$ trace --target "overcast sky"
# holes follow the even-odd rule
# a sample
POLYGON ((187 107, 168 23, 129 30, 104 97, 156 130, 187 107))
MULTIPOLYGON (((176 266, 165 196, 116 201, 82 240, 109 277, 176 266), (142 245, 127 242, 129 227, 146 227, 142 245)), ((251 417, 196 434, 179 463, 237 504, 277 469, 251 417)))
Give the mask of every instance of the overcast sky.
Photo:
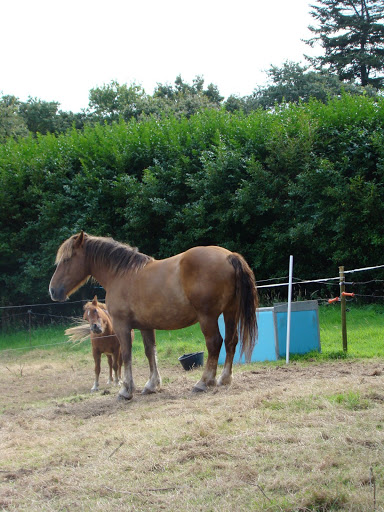
POLYGON ((148 94, 152 94, 157 83, 173 83, 178 74, 190 84, 196 75, 203 75, 206 87, 211 82, 218 86, 220 93, 226 97, 232 94, 249 95, 257 85, 263 85, 266 80, 265 71, 272 65, 280 66, 286 60, 305 63, 303 53, 314 53, 301 39, 310 37, 308 26, 315 20, 309 15, 310 3, 306 0, 193 0, 135 0, 4 0, 1 6, 0 59, 0 93, 16 95, 23 102, 30 96, 47 101, 59 101, 61 109, 77 112, 87 107, 89 90, 115 80, 122 84, 135 82, 142 85, 148 94))

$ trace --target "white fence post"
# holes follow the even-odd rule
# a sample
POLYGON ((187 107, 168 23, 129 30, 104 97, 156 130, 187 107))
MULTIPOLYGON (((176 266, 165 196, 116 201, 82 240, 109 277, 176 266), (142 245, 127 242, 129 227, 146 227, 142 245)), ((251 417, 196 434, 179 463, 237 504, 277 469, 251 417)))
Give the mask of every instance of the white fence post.
POLYGON ((291 309, 292 291, 293 269, 293 255, 290 255, 289 266, 289 277, 288 294, 288 298, 287 321, 287 325, 286 348, 286 364, 290 363, 289 362, 290 341, 291 319, 291 309))

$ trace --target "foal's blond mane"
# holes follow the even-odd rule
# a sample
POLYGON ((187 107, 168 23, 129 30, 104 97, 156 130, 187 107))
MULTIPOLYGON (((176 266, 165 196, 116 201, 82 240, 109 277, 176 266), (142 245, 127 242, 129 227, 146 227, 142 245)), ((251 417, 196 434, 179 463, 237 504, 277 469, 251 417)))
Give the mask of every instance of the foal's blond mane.
MULTIPOLYGON (((114 273, 123 273, 128 270, 138 270, 142 268, 148 263, 153 260, 153 258, 138 251, 137 247, 131 247, 130 245, 121 243, 109 237, 98 237, 89 235, 84 233, 84 241, 83 245, 86 256, 95 264, 106 266, 114 273)), ((56 265, 62 261, 71 258, 78 235, 73 235, 62 244, 58 250, 56 258, 56 265)))
POLYGON ((84 311, 85 310, 93 306, 101 309, 105 311, 107 311, 107 308, 105 304, 100 302, 97 302, 97 306, 94 306, 93 302, 92 301, 88 301, 83 307, 84 311))

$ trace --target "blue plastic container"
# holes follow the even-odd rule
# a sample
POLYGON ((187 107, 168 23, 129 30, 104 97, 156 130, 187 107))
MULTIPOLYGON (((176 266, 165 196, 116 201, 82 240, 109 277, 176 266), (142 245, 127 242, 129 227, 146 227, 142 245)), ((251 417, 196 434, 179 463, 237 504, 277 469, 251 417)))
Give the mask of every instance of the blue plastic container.
MULTIPOLYGON (((252 362, 263 361, 275 361, 286 356, 287 303, 277 304, 272 307, 257 309, 257 315, 258 329, 259 331, 258 340, 253 351, 251 359, 252 362)), ((290 354, 303 354, 313 351, 321 351, 317 301, 300 301, 291 303, 291 321, 290 354)), ((238 344, 235 351, 234 360, 235 363, 245 363, 244 354, 240 359, 240 344, 238 344)), ((220 332, 223 338, 225 337, 225 327, 223 315, 221 315, 218 320, 220 332)), ((219 364, 224 364, 226 355, 225 347, 223 342, 219 357, 219 364)))

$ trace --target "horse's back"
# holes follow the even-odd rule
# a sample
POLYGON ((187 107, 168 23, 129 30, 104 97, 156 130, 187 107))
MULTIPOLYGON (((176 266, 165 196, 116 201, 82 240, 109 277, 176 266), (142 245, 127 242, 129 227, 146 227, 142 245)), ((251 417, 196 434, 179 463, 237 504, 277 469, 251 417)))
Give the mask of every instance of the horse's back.
POLYGON ((227 278, 233 274, 233 268, 228 259, 232 253, 227 249, 217 246, 199 246, 190 249, 180 255, 180 265, 185 277, 193 275, 196 277, 207 277, 211 276, 215 280, 219 279, 219 280, 227 278))
POLYGON ((235 292, 235 272, 229 258, 232 253, 227 249, 217 246, 203 246, 190 249, 181 255, 180 264, 180 278, 186 294, 194 307, 200 310, 206 309, 208 311, 213 309, 222 312, 234 298, 235 292))

